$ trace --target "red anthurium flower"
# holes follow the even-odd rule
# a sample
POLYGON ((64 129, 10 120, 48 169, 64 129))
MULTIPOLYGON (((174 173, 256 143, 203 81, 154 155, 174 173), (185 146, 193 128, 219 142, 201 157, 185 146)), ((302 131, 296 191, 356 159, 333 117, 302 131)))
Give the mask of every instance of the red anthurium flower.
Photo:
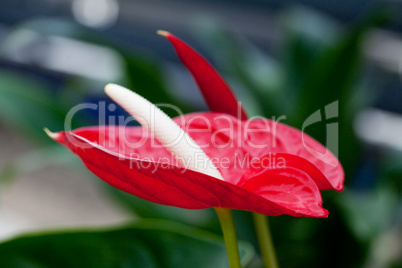
MULTIPOLYGON (((107 93, 141 123, 144 127, 101 126, 87 127, 70 132, 48 133, 51 137, 77 154, 88 168, 103 180, 117 188, 155 203, 191 209, 218 207, 245 210, 273 216, 284 214, 295 216, 325 217, 329 214, 322 206, 322 200, 319 189, 332 189, 341 190, 343 186, 343 170, 336 157, 329 153, 321 154, 327 149, 312 138, 298 130, 268 119, 240 120, 232 115, 237 107, 236 100, 228 87, 208 63, 184 43, 181 47, 177 45, 180 40, 175 39, 178 51, 186 53, 181 57, 183 61, 194 59, 188 66, 207 99, 212 99, 213 90, 204 90, 208 88, 219 90, 224 87, 228 100, 222 98, 223 109, 216 100, 208 102, 211 109, 220 111, 188 114, 174 119, 174 123, 158 110, 154 113, 147 110, 151 107, 148 102, 129 90, 113 85, 107 87, 107 93), (184 134, 177 144, 170 145, 165 136, 174 136, 174 133, 184 134), (191 163, 181 155, 192 155, 191 163), (187 145, 193 143, 195 151, 191 151, 187 145), (151 115, 157 118, 153 126, 151 115), (180 147, 187 138, 185 149, 180 147), (326 159, 319 159, 323 154, 326 159)), ((246 113, 240 112, 240 119, 246 119, 246 113)))
MULTIPOLYGON (((230 114, 243 120, 247 120, 247 115, 238 103, 236 98, 229 87, 208 61, 207 61, 187 44, 167 31, 158 31, 159 34, 167 38, 173 45, 180 59, 188 69, 197 83, 209 107, 212 111, 230 114)), ((282 129, 282 133, 277 135, 292 152, 287 151, 294 156, 298 156, 304 159, 303 164, 300 159, 292 161, 293 165, 304 166, 308 166, 312 169, 318 169, 312 177, 320 190, 331 190, 342 191, 344 186, 344 172, 342 167, 338 160, 325 147, 321 147, 318 151, 313 149, 316 146, 317 142, 311 138, 307 138, 307 135, 303 135, 299 132, 291 131, 289 127, 279 124, 278 127, 282 129), (313 148, 308 146, 311 142, 313 148), (319 176, 317 171, 322 171, 319 176)))

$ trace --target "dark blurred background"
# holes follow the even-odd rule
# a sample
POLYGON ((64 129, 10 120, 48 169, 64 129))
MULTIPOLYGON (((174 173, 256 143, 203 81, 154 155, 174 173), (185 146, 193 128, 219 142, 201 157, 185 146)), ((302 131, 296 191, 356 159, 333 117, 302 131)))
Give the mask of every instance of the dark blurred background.
MULTIPOLYGON (((327 220, 271 217, 273 235, 282 267, 402 267, 402 15, 402 1, 356 1, 327 1, 309 0, 301 1, 153 0, 146 1, 106 0, 0 0, 0 238, 5 239, 29 231, 66 228, 112 226, 141 218, 151 218, 178 221, 194 227, 221 234, 213 211, 190 211, 156 205, 127 195, 109 187, 90 175, 75 158, 51 141, 43 132, 43 126, 56 131, 64 129, 64 119, 72 107, 83 102, 109 102, 103 92, 103 86, 111 81, 129 87, 155 103, 163 102, 177 105, 184 112, 207 110, 206 106, 189 74, 179 61, 170 44, 154 32, 159 29, 170 31, 193 46, 210 60, 232 87, 250 114, 268 117, 286 115, 285 123, 301 128, 308 116, 335 101, 339 101, 339 157, 346 171, 346 189, 343 193, 323 192, 324 206, 331 212, 327 220)), ((256 246, 250 215, 244 211, 235 213, 240 238, 256 246)), ((73 118, 73 127, 99 124, 96 111, 83 111, 73 118)), ((305 130, 325 145, 326 141, 325 123, 319 123, 305 130)), ((260 267, 261 260, 257 251, 247 267, 260 267)), ((125 113, 119 109, 110 115, 125 113)))

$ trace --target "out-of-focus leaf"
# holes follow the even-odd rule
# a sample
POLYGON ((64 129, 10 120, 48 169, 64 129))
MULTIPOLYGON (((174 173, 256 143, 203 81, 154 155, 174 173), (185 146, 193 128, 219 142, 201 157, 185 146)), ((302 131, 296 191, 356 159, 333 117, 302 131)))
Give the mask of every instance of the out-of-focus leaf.
POLYGON ((283 107, 281 103, 283 95, 279 92, 283 79, 283 74, 278 63, 273 59, 251 44, 233 32, 220 26, 217 22, 203 21, 199 23, 199 40, 204 42, 205 45, 215 57, 218 63, 225 72, 229 74, 231 81, 236 82, 242 86, 236 88, 236 84, 232 85, 239 97, 239 100, 243 102, 249 114, 254 115, 259 112, 268 116, 275 115, 282 111, 283 107))
POLYGON ((288 97, 286 101, 287 105, 293 105, 297 100, 298 92, 300 85, 305 78, 307 72, 313 63, 317 56, 332 45, 339 30, 336 22, 320 13, 306 8, 297 7, 287 10, 280 15, 279 20, 283 35, 283 44, 281 50, 285 78, 283 87, 280 93, 284 94, 288 97))
MULTIPOLYGON (((211 208, 210 209, 194 210, 185 209, 157 204, 137 197, 124 192, 103 183, 113 196, 135 215, 141 218, 151 218, 167 220, 171 220, 195 227, 215 233, 220 234, 221 228, 215 211, 211 208)), ((258 247, 255 235, 255 231, 253 227, 251 213, 244 211, 239 211, 235 210, 233 213, 237 228, 237 232, 239 240, 245 240, 251 243, 254 247, 258 247)))
POLYGON ((50 141, 43 132, 43 128, 46 127, 53 129, 62 129, 64 121, 63 105, 58 102, 55 97, 50 94, 51 90, 48 89, 46 84, 27 76, 22 76, 12 72, 0 70, 0 119, 15 127, 22 133, 28 137, 43 141, 50 141))
POLYGON ((329 17, 317 11, 303 7, 298 6, 289 9, 282 13, 279 18, 281 24, 281 28, 287 36, 284 38, 295 37, 299 37, 301 42, 305 43, 311 49, 321 49, 330 46, 339 30, 339 24, 329 17))
MULTIPOLYGON (((125 56, 126 64, 126 75, 129 82, 129 88, 156 104, 167 104, 176 106, 179 106, 182 113, 188 112, 188 107, 173 99, 166 86, 159 66, 154 61, 149 58, 146 60, 141 57, 127 54, 122 54, 125 56)), ((181 115, 174 110, 161 107, 169 116, 173 117, 181 115)))
POLYGON ((402 245, 400 237, 402 237, 402 230, 397 228, 391 229, 383 233, 372 242, 369 255, 363 268, 379 267, 383 267, 398 268, 402 267, 402 245))
MULTIPOLYGON (((0 244, 0 267, 20 268, 27 267, 43 268, 64 267, 102 268, 113 267, 202 267, 228 267, 226 251, 223 241, 215 235, 179 224, 167 221, 143 220, 127 228, 105 231, 91 231, 69 232, 54 234, 32 235, 19 238, 0 244)), ((248 243, 240 243, 240 249, 243 265, 247 265, 253 256, 253 249, 248 243)))
POLYGON ((125 206, 136 215, 143 218, 153 218, 177 221, 189 225, 194 226, 216 232, 220 232, 220 228, 219 223, 214 211, 211 209, 195 210, 191 210, 157 204, 137 197, 124 192, 112 187, 106 185, 113 195, 115 197, 125 206))
POLYGON ((382 173, 385 178, 384 179, 390 180, 395 185, 401 195, 402 193, 402 167, 401 163, 402 155, 402 151, 396 150, 388 150, 388 151, 382 154, 380 160, 380 169, 382 173))
MULTIPOLYGON (((356 88, 356 84, 361 62, 362 45, 365 37, 369 30, 383 22, 387 14, 381 8, 366 17, 349 32, 334 41, 333 45, 320 53, 310 65, 297 91, 298 96, 294 107, 295 109, 291 120, 291 124, 300 128, 308 117, 318 110, 335 101, 339 101, 339 111, 336 117, 339 119, 340 133, 339 138, 340 142, 340 159, 348 175, 351 169, 356 163, 359 152, 358 143, 355 135, 353 131, 353 122, 354 116, 350 107, 350 102, 353 98, 356 88)), ((321 127, 314 127, 305 129, 308 133, 321 142, 325 144, 327 132, 321 127)), ((327 115, 329 119, 332 116, 327 115)))
MULTIPOLYGON (((337 100, 342 100, 346 102, 349 98, 357 76, 361 60, 362 44, 367 33, 375 26, 377 26, 385 20, 385 15, 382 9, 377 12, 374 12, 362 20, 355 28, 341 36, 338 40, 334 40, 333 44, 319 55, 306 74, 306 78, 303 82, 300 88, 300 96, 298 102, 296 114, 298 115, 298 121, 301 122, 307 118, 307 116, 324 105, 337 100)), ((345 108, 348 107, 345 103, 345 108)))
POLYGON ((381 186, 373 192, 358 192, 349 190, 342 193, 337 200, 343 212, 344 219, 348 224, 352 231, 360 241, 365 242, 370 241, 389 228, 395 220, 395 213, 398 207, 398 196, 394 190, 388 186, 381 186))

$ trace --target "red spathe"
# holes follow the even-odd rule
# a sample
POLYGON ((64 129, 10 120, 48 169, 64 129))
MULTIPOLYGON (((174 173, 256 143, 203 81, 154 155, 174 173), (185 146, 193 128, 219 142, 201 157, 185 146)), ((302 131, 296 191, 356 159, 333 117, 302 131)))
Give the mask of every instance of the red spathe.
POLYGON ((175 119, 176 123, 189 134, 213 161, 223 176, 224 181, 209 176, 186 168, 175 160, 167 149, 162 146, 144 127, 134 127, 100 126, 77 129, 71 133, 61 132, 55 134, 55 139, 67 147, 81 158, 84 163, 92 172, 111 185, 129 193, 156 203, 192 209, 219 207, 246 210, 274 216, 284 214, 295 216, 325 217, 329 214, 322 206, 322 201, 318 186, 322 189, 342 190, 343 170, 335 156, 326 154, 326 162, 337 163, 335 167, 329 165, 313 156, 304 148, 305 144, 318 152, 323 152, 326 148, 310 137, 298 130, 277 122, 265 119, 242 121, 228 114, 212 113, 192 113, 175 119))

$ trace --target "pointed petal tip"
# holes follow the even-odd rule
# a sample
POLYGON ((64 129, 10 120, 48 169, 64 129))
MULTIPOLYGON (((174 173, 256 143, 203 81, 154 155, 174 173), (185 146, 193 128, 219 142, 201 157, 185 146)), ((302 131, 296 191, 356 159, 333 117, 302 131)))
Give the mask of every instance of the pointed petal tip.
POLYGON ((335 191, 340 192, 342 192, 344 189, 344 185, 342 184, 340 185, 336 187, 335 186, 335 191))
POLYGON ((322 207, 322 205, 318 204, 306 204, 304 215, 304 216, 316 218, 328 218, 329 212, 328 210, 322 207))
POLYGON ((329 211, 321 207, 313 209, 312 208, 312 212, 314 216, 314 217, 321 218, 328 218, 329 212, 329 211))
POLYGON ((329 214, 329 211, 325 209, 324 210, 324 214, 323 212, 322 218, 328 218, 329 214))
POLYGON ((157 30, 156 34, 157 33, 159 35, 160 35, 164 37, 167 37, 171 34, 167 31, 161 30, 157 30))
POLYGON ((60 134, 52 132, 47 128, 42 129, 44 130, 44 131, 51 139, 56 140, 58 140, 56 139, 60 136, 58 135, 60 134))

